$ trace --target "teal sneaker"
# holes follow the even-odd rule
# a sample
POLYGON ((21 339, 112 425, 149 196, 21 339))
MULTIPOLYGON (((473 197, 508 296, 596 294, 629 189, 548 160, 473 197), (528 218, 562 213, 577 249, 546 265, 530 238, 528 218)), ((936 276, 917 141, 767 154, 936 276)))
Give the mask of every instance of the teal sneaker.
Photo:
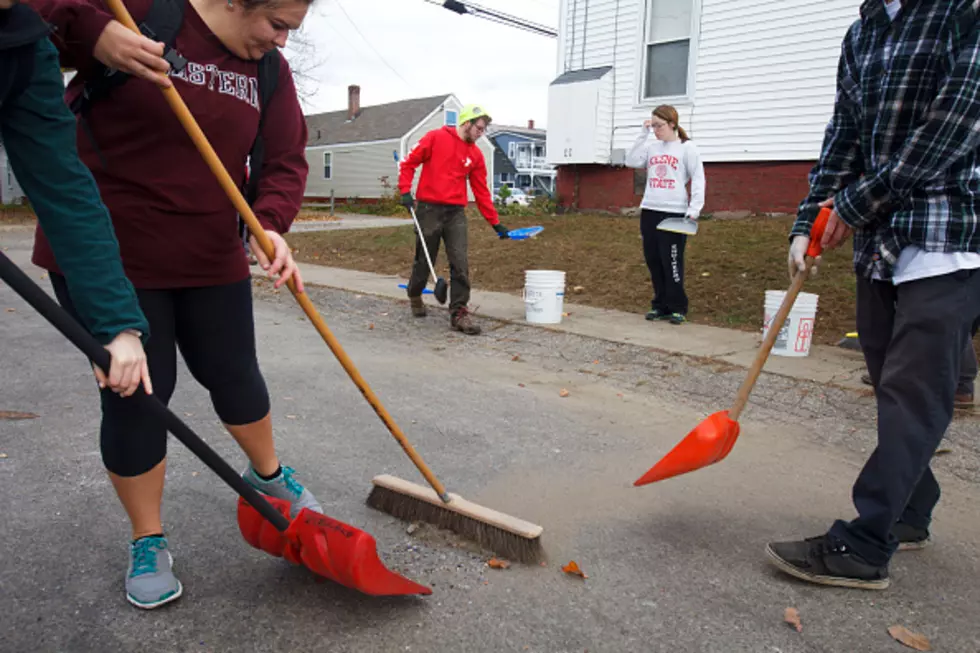
POLYGON ((281 472, 278 476, 268 481, 262 479, 250 464, 242 476, 244 480, 261 493, 290 502, 291 506, 291 517, 295 518, 304 507, 319 513, 323 513, 321 506, 309 490, 303 487, 294 477, 295 471, 289 467, 282 467, 281 472))
POLYGON ((646 313, 645 318, 646 320, 651 321, 663 320, 670 316, 659 308, 654 308, 646 313))
POLYGON ((130 560, 125 585, 129 602, 140 609, 153 609, 178 599, 182 594, 182 585, 172 572, 173 560, 166 537, 151 536, 142 538, 130 544, 130 560))
POLYGON ((669 322, 674 325, 681 325, 687 321, 686 316, 680 313, 672 313, 669 317, 669 322))

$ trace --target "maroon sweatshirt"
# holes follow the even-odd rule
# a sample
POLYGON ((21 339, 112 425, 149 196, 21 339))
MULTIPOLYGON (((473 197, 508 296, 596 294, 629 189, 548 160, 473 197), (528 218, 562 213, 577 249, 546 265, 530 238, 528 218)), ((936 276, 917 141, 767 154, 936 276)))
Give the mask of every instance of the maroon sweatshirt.
MULTIPOLYGON (((112 218, 127 275, 137 288, 158 289, 218 285, 241 281, 250 273, 237 228, 237 213, 155 84, 133 77, 91 108, 87 119, 98 150, 80 123, 77 140, 81 158, 93 173, 112 218)), ((258 62, 239 59, 226 50, 187 1, 183 24, 174 46, 188 61, 186 69, 170 78, 234 180, 242 186, 247 158, 259 127, 258 62)), ((288 65, 283 58, 277 87, 264 122, 265 164, 254 211, 262 226, 280 233, 287 232, 301 205, 308 169, 305 154, 307 130, 288 65)), ((105 26, 112 18, 100 0, 37 0, 31 4, 56 28, 53 40, 61 52, 63 65, 79 70, 66 91, 69 104, 80 91, 95 62, 92 49, 105 26)), ((46 237, 37 229, 33 262, 47 270, 58 271, 46 237)), ((152 0, 124 0, 138 24, 148 11, 152 0)))

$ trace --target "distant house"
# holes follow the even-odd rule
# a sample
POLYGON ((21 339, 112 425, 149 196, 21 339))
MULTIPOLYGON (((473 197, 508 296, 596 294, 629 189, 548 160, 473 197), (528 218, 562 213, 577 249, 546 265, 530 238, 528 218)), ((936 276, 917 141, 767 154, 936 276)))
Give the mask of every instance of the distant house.
POLYGON ((2 142, 0 142, 0 204, 6 205, 23 203, 25 198, 24 194, 13 173, 5 150, 2 142))
POLYGON ((495 191, 504 185, 529 192, 550 194, 554 192, 557 170, 555 166, 547 162, 546 130, 536 129, 532 119, 526 127, 521 127, 491 124, 487 134, 497 147, 500 154, 505 156, 510 164, 506 170, 499 166, 495 168, 494 187, 495 191))
POLYGON ((582 209, 616 209, 638 206, 645 188, 645 175, 624 166, 624 158, 655 106, 669 103, 678 109, 681 122, 700 149, 707 177, 706 211, 745 210, 764 212, 793 212, 808 190, 807 176, 818 156, 835 99, 837 67, 843 35, 858 17, 861 0, 597 0, 560 0, 557 76, 549 87, 548 160, 559 167, 558 186, 562 201, 582 209))
MULTIPOLYGON (((401 160, 427 132, 445 125, 455 126, 463 104, 452 94, 406 100, 380 105, 360 107, 360 86, 353 85, 348 88, 348 107, 344 110, 306 116, 309 134, 306 154, 309 170, 305 194, 307 201, 326 201, 332 196, 337 200, 376 200, 397 190, 397 168, 394 152, 401 160)), ((487 164, 489 185, 493 181, 494 161, 494 147, 488 138, 484 137, 477 141, 487 164)), ((416 186, 420 177, 416 174, 416 186)))

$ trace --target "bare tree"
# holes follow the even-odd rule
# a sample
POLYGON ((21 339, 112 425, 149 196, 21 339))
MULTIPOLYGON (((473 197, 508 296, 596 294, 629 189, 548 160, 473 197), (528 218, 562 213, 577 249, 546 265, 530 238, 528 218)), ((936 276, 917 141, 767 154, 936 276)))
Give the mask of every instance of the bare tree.
POLYGON ((322 57, 318 55, 315 44, 301 28, 290 35, 284 54, 290 66, 299 99, 304 109, 308 109, 310 104, 318 92, 320 82, 316 75, 317 70, 326 63, 328 57, 322 57))

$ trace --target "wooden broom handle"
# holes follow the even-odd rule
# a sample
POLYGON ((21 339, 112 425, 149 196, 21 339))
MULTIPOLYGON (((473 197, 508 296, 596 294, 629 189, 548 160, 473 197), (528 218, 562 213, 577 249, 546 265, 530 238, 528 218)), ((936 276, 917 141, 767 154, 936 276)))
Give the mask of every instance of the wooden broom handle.
MULTIPOLYGON (((361 375, 328 327, 307 295, 298 291, 294 279, 290 278, 287 282, 288 287, 305 313, 355 384, 415 465, 443 501, 448 501, 448 492, 408 441, 406 437, 361 375)), ((159 87, 169 105, 203 157, 214 175, 266 255, 271 261, 274 257, 274 246, 255 216, 249 205, 220 160, 174 86, 167 88, 159 87)), ((121 0, 106 0, 116 20, 134 32, 141 33, 139 29, 121 0)))
POLYGON ((751 392, 760 375, 784 323, 791 310, 798 295, 815 262, 814 257, 806 256, 806 269, 802 272, 797 272, 788 291, 778 311, 772 320, 762 344, 750 369, 738 392, 729 414, 730 419, 737 421, 747 402, 751 392))

